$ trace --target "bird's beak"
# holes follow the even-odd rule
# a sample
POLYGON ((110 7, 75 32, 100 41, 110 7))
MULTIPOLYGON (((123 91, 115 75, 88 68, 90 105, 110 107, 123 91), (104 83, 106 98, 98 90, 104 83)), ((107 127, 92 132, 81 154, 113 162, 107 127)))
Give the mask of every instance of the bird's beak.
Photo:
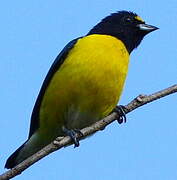
POLYGON ((160 28, 150 25, 146 24, 138 24, 137 26, 140 30, 145 32, 148 33, 156 30, 160 28))

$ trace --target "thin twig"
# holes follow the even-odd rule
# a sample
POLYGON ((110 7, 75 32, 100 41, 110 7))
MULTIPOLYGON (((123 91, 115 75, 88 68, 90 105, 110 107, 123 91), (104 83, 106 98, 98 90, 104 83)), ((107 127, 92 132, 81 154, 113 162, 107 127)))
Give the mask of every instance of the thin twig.
MULTIPOLYGON (((23 172, 26 169, 33 164, 49 154, 68 145, 72 144, 70 137, 66 136, 68 137, 59 137, 51 143, 38 152, 33 155, 15 167, 1 175, 0 176, 0 180, 7 180, 12 178, 23 172)), ((124 107, 126 108, 125 112, 126 114, 130 112, 139 107, 156 100, 168 95, 172 94, 177 92, 177 84, 170 87, 150 95, 140 95, 137 97, 127 105, 124 107)), ((108 125, 120 117, 119 116, 116 112, 113 112, 113 113, 101 120, 92 125, 81 130, 82 134, 83 132, 83 137, 81 137, 78 134, 78 138, 81 139, 98 131, 103 129, 108 125)))

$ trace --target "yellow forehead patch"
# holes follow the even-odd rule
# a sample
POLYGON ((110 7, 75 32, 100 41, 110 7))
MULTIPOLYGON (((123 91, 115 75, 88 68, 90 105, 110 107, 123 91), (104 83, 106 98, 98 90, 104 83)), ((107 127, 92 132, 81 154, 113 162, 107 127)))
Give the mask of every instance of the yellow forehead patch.
POLYGON ((145 21, 139 16, 135 16, 135 19, 144 23, 145 21))

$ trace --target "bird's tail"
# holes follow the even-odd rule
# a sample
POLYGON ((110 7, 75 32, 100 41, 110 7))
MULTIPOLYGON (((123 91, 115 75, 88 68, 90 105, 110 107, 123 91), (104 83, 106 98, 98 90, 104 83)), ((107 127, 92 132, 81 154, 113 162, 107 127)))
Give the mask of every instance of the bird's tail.
POLYGON ((16 160, 20 152, 24 147, 26 142, 18 148, 7 160, 5 166, 5 168, 10 169, 16 166, 18 163, 16 160))
POLYGON ((29 138, 31 139, 29 139, 22 145, 8 158, 6 162, 5 167, 6 168, 10 169, 14 167, 32 155, 41 149, 49 143, 49 142, 40 137, 37 133, 35 133, 29 138))

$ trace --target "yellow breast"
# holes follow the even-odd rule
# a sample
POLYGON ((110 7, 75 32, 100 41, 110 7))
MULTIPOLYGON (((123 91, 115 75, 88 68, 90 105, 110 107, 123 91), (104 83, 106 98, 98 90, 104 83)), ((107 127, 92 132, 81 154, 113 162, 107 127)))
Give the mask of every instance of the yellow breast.
POLYGON ((111 36, 105 35, 89 35, 78 40, 59 69, 53 77, 45 93, 40 110, 40 126, 44 129, 58 126, 59 128, 64 124, 70 128, 81 128, 85 127, 109 114, 116 105, 119 99, 121 94, 128 69, 129 55, 123 43, 119 40, 111 36))

